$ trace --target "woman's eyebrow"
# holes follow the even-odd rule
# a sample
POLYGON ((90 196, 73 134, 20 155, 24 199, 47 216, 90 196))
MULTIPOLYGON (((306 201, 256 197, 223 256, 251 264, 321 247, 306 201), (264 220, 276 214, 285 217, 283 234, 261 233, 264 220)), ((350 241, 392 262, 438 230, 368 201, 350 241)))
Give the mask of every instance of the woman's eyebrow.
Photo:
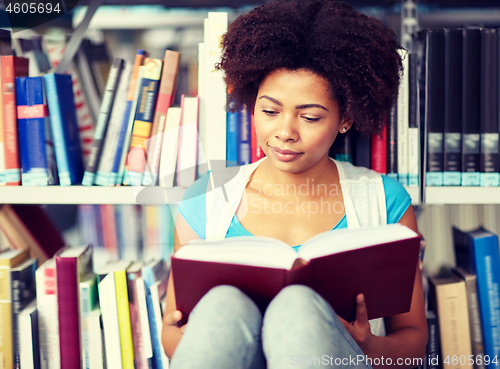
MULTIPOLYGON (((298 105, 294 108, 297 109, 317 108, 318 108, 322 109, 326 111, 330 111, 327 108, 319 104, 301 104, 303 105, 298 105)), ((276 104, 280 106, 283 106, 283 104, 278 100, 267 95, 263 95, 258 98, 260 99, 267 99, 276 104)))
POLYGON ((302 104, 304 105, 299 105, 294 108, 299 109, 315 108, 319 108, 324 110, 327 111, 329 110, 325 107, 319 104, 302 104))

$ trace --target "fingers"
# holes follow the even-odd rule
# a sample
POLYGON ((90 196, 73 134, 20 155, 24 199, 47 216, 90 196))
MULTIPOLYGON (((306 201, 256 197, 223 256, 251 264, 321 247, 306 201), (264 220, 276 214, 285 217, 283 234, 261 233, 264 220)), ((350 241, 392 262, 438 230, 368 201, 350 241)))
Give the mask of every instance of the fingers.
POLYGON ((363 294, 358 294, 356 298, 356 319, 357 323, 364 325, 364 324, 368 323, 368 319, 367 310, 365 299, 363 294))
POLYGON ((183 335, 184 334, 187 324, 183 324, 185 325, 181 326, 180 331, 183 335))
POLYGON ((178 310, 166 315, 164 318, 164 324, 172 326, 173 326, 178 324, 176 323, 182 319, 182 313, 178 310))

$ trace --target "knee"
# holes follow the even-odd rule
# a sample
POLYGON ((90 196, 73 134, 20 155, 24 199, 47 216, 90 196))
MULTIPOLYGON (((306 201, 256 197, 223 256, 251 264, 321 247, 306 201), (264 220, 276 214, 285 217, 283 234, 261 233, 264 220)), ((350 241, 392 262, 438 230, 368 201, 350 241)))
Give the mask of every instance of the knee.
POLYGON ((318 295, 314 290, 309 287, 302 285, 291 285, 282 289, 271 302, 269 306, 267 311, 278 310, 282 308, 286 308, 287 310, 297 308, 302 306, 302 305, 311 303, 318 295))
POLYGON ((259 320, 262 318, 259 310, 253 301, 244 293, 236 287, 228 285, 221 285, 215 287, 208 291, 198 303, 193 311, 198 310, 208 312, 206 311, 211 311, 215 314, 228 318, 237 316, 238 317, 246 317, 259 320))

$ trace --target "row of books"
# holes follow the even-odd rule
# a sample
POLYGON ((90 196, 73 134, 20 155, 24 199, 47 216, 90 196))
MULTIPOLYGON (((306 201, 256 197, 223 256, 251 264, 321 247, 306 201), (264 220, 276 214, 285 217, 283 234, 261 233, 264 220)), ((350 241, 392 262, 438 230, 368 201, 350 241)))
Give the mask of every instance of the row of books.
POLYGON ((498 36, 498 29, 488 28, 465 28, 461 29, 439 29, 425 30, 418 33, 415 38, 417 44, 420 49, 421 71, 420 76, 422 119, 425 129, 425 181, 427 186, 498 186, 500 178, 499 141, 499 58, 498 53, 500 40, 498 36))
POLYGON ((96 264, 93 268, 97 269, 107 261, 115 261, 120 259, 131 260, 149 260, 153 258, 160 258, 168 263, 170 256, 173 252, 174 228, 174 218, 169 205, 155 206, 125 205, 114 205, 103 204, 99 205, 78 205, 77 224, 80 244, 94 244, 94 254, 100 254, 100 258, 93 258, 96 264))
POLYGON ((106 368, 168 368, 169 363, 161 345, 162 313, 164 308, 169 269, 163 260, 140 261, 136 262, 121 260, 108 263, 94 273, 92 260, 94 256, 92 246, 62 247, 37 269, 37 259, 29 257, 28 250, 6 250, 0 253, 0 270, 3 295, 0 304, 3 313, 0 328, 0 351, 5 368, 106 368))
POLYGON ((453 226, 453 233, 456 261, 456 268, 445 268, 437 275, 429 278, 428 310, 428 320, 429 336, 426 365, 430 368, 448 367, 453 368, 496 368, 500 366, 500 347, 498 339, 500 335, 500 260, 498 235, 481 227, 470 231, 463 231, 453 226))

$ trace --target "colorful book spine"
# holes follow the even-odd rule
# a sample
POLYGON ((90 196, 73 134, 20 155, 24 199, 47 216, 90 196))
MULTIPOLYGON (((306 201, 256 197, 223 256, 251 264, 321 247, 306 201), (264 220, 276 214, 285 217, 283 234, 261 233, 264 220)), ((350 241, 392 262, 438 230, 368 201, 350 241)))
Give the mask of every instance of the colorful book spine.
POLYGON ((445 90, 444 103, 444 164, 443 185, 448 186, 461 186, 462 150, 462 111, 460 107, 462 99, 462 30, 458 29, 444 29, 445 40, 444 73, 444 86, 445 90))
POLYGON ((397 113, 396 103, 390 110, 388 117, 387 126, 387 176, 396 180, 398 175, 397 172, 397 156, 398 152, 397 143, 397 113))
POLYGON ((144 185, 157 184, 158 180, 160 158, 163 139, 163 135, 165 128, 168 110, 172 104, 175 96, 179 74, 179 61, 180 55, 178 52, 167 50, 165 53, 163 70, 162 73, 151 134, 151 137, 148 142, 147 153, 146 157, 147 163, 147 167, 145 168, 142 183, 144 185))
MULTIPOLYGON (((2 93, 0 93, 0 186, 6 186, 7 180, 5 168, 5 140, 4 133, 3 104, 3 100, 2 93)), ((0 70, 1 72, 1 57, 0 59, 0 70)), ((0 71, 0 85, 1 87, 1 75, 0 71)))
MULTIPOLYGON (((226 167, 237 166, 239 162, 239 152, 238 148, 239 134, 239 118, 240 112, 236 110, 232 112, 228 109, 227 116, 227 137, 226 150, 227 162, 226 167)), ((230 103, 230 110, 235 105, 230 103)))
POLYGON ((462 186, 480 186, 480 85, 481 73, 480 68, 481 46, 481 31, 478 29, 463 29, 463 72, 462 117, 463 121, 462 128, 462 186))
POLYGON ((144 50, 138 50, 135 58, 131 77, 124 111, 118 140, 112 167, 110 178, 110 185, 122 184, 123 174, 125 164, 126 156, 128 152, 130 137, 132 130, 139 89, 137 88, 141 78, 140 73, 142 65, 147 54, 144 50))
POLYGON ((243 165, 250 164, 251 160, 251 116, 250 111, 243 107, 241 110, 239 117, 240 118, 238 150, 239 154, 239 165, 243 165))
POLYGON ((21 157, 22 177, 22 184, 25 186, 42 186, 58 184, 58 178, 57 165, 54 151, 47 104, 45 96, 45 91, 43 83, 43 77, 16 77, 16 84, 17 112, 18 119, 19 141, 19 145, 21 157))
POLYGON ((55 74, 45 74, 44 78, 50 115, 50 121, 53 135, 60 185, 64 186, 81 183, 83 175, 83 160, 73 94, 71 75, 55 74))
POLYGON ((29 258, 24 262, 11 270, 12 312, 12 335, 14 364, 13 365, 14 369, 20 369, 21 364, 20 341, 19 342, 20 332, 18 322, 19 315, 24 308, 35 299, 36 293, 35 288, 36 290, 35 272, 37 267, 37 259, 33 258, 29 258))
POLYGON ((133 346, 131 326, 128 294, 126 270, 114 271, 115 277, 115 282, 117 305, 117 309, 119 326, 121 347, 122 365, 123 369, 134 369, 134 350, 133 346))
POLYGON ((141 185, 143 173, 145 168, 147 152, 147 143, 150 138, 159 86, 163 63, 160 59, 146 58, 143 67, 144 69, 141 82, 139 86, 140 91, 134 121, 128 156, 127 156, 125 177, 123 183, 126 185, 141 185))
POLYGON ((153 368, 154 366, 153 351, 151 337, 151 332, 149 322, 147 306, 145 284, 142 275, 136 279, 136 288, 138 300, 138 306, 139 318, 142 330, 142 337, 144 348, 144 354, 147 360, 147 364, 146 368, 153 368))
POLYGON ((106 134, 102 153, 100 158, 95 180, 95 185, 108 186, 114 186, 115 182, 114 175, 112 179, 113 166, 121 130, 127 99, 127 95, 134 64, 126 62, 121 76, 111 114, 108 128, 106 134))
POLYGON ((1 81, 2 89, 3 117, 5 166, 5 172, 7 185, 14 186, 21 184, 21 167, 19 158, 17 112, 16 106, 15 77, 21 77, 28 76, 29 69, 29 59, 21 57, 11 56, 1 56, 1 73, 2 77, 1 81))
POLYGON ((493 186, 497 187, 499 183, 500 162, 499 151, 499 136, 498 103, 498 72, 499 68, 498 59, 498 37, 496 29, 481 29, 481 69, 480 98, 480 130, 481 134, 480 153, 480 186, 493 186))
POLYGON ((106 86, 105 91, 101 105, 94 134, 94 139, 87 164, 83 179, 82 184, 89 186, 94 184, 96 171, 100 160, 110 116, 120 78, 124 65, 124 60, 119 58, 115 58, 111 67, 106 86))

